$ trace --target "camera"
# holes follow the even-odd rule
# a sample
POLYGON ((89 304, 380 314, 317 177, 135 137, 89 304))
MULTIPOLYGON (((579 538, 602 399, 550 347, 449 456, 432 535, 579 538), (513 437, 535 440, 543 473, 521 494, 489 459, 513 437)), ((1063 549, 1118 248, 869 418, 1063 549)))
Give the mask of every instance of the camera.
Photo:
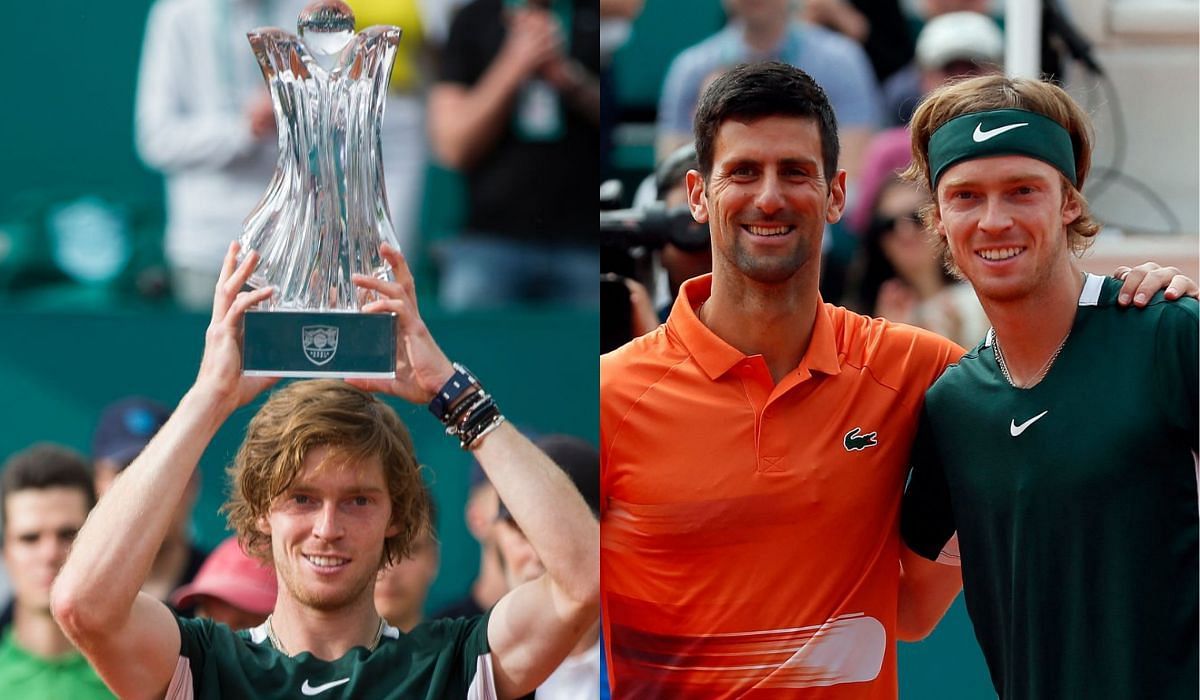
POLYGON ((599 217, 600 242, 602 246, 626 250, 641 247, 651 250, 657 250, 670 243, 682 250, 690 252, 705 250, 709 247, 709 230, 706 224, 697 223, 686 204, 668 208, 662 201, 655 201, 639 208, 601 211, 599 217))

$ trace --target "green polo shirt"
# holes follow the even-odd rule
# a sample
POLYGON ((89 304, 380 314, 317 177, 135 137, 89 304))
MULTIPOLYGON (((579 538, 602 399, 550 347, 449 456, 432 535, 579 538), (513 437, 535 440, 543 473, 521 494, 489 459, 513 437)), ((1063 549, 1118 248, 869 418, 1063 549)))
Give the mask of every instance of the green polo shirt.
POLYGON ((110 699, 115 697, 109 690, 81 654, 73 651, 60 657, 48 659, 33 654, 17 644, 11 626, 0 639, 0 698, 50 700, 73 700, 110 699))

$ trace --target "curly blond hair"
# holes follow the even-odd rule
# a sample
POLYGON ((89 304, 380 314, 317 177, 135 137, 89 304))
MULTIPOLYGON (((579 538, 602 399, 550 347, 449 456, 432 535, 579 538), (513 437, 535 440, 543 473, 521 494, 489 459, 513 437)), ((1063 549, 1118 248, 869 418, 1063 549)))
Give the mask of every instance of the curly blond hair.
POLYGON ((946 122, 965 114, 1001 109, 1022 109, 1046 116, 1064 127, 1070 136, 1075 162, 1076 186, 1064 176, 1060 177, 1066 202, 1072 199, 1080 203, 1081 215, 1067 227, 1068 244, 1077 255, 1082 254, 1090 245, 1101 226, 1091 218, 1087 202, 1081 191, 1090 171, 1092 154, 1092 123, 1086 112, 1068 93, 1053 83, 1001 75, 984 75, 950 82, 932 91, 915 110, 910 123, 912 162, 900 177, 922 184, 933 194, 932 202, 922 209, 922 217, 926 227, 934 239, 943 260, 951 271, 961 276, 951 258, 946 240, 936 233, 934 226, 940 215, 928 161, 929 142, 934 132, 946 122))
POLYGON ((384 539, 380 568, 409 555, 413 542, 429 524, 429 503, 409 432, 393 409, 372 395, 338 380, 314 380, 293 383, 275 392, 250 421, 244 441, 227 473, 231 484, 231 495, 222 509, 245 550, 265 563, 271 562, 271 537, 258 529, 258 521, 268 515, 273 501, 287 490, 300 472, 307 453, 320 445, 332 448, 339 456, 353 460, 380 458, 391 505, 391 523, 398 526, 398 534, 384 539))

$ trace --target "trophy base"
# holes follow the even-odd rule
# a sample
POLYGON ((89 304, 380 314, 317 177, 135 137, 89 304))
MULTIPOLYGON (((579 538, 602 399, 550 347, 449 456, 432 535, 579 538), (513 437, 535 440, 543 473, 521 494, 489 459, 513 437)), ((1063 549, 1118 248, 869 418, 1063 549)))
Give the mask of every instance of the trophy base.
POLYGON ((344 312, 278 311, 250 311, 245 314, 242 358, 244 374, 252 376, 297 377, 390 378, 394 376, 396 351, 395 314, 344 312))

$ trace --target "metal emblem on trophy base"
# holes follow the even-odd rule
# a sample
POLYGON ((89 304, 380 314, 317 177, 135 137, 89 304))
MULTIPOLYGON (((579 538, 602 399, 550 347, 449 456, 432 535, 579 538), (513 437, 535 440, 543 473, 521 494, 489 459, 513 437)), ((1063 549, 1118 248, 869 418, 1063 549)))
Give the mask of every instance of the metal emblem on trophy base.
POLYGON ((395 316, 360 311, 376 294, 354 287, 350 276, 356 273, 391 280, 391 269, 378 252, 382 241, 398 248, 386 201, 380 135, 387 88, 401 30, 392 26, 375 26, 355 34, 353 12, 342 1, 326 0, 309 4, 298 17, 298 36, 273 28, 254 30, 247 35, 272 96, 279 137, 279 161, 266 193, 246 219, 240 240, 243 252, 258 251, 261 260, 249 283, 251 287, 275 286, 276 291, 264 309, 248 312, 244 321, 243 368, 244 374, 293 377, 391 377, 395 369, 395 316))

